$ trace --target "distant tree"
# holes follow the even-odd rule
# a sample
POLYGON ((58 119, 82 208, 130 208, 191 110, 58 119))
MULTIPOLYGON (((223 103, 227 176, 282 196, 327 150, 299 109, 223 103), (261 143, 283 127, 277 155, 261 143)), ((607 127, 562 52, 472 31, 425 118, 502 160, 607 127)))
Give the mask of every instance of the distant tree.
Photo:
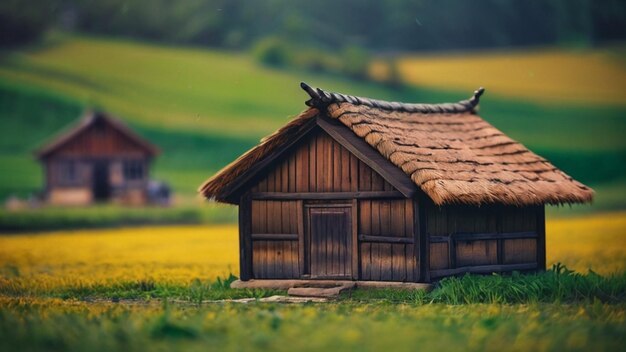
POLYGON ((257 61, 270 66, 286 66, 289 62, 289 49, 287 43, 282 39, 275 37, 268 37, 258 42, 253 49, 253 56, 257 61))
POLYGON ((351 77, 359 79, 364 79, 368 78, 368 71, 370 64, 370 58, 368 52, 362 48, 357 46, 347 46, 343 48, 340 56, 343 73, 351 77))
POLYGON ((33 0, 26 2, 18 0, 2 0, 0 3, 0 46, 16 46, 32 42, 40 38, 43 34, 57 18, 57 1, 49 0, 33 0))

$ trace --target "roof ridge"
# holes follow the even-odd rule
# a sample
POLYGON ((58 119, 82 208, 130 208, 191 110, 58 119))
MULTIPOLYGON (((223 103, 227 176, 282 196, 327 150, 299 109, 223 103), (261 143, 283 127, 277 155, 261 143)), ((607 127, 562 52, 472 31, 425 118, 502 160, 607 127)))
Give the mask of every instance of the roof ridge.
POLYGON ((384 110, 414 113, 466 113, 468 112, 475 113, 481 96, 485 90, 482 86, 474 92, 472 97, 455 103, 429 104, 414 104, 386 101, 360 97, 339 93, 325 91, 320 88, 315 89, 304 82, 301 82, 300 87, 307 92, 311 98, 304 103, 308 106, 315 107, 324 111, 330 104, 346 102, 356 105, 363 105, 384 110))

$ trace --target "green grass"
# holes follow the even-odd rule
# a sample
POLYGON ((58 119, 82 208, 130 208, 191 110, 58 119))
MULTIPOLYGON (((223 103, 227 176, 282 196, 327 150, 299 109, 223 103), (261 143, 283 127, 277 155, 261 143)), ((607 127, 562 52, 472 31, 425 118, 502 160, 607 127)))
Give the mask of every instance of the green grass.
POLYGON ((427 305, 389 305, 384 303, 284 305, 270 304, 232 304, 192 305, 165 303, 126 305, 102 302, 92 303, 66 301, 21 299, 4 301, 0 309, 0 349, 7 351, 75 351, 112 351, 116 350, 135 351, 153 350, 158 351, 321 351, 363 351, 468 350, 472 351, 531 350, 551 351, 574 350, 612 351, 621 350, 626 339, 625 307, 598 303, 560 306, 542 304, 522 306, 469 305, 465 306, 427 305))
MULTIPOLYGON (((591 303, 595 301, 614 304, 626 303, 626 273, 614 274, 603 276, 591 271, 585 274, 576 273, 558 264, 546 272, 531 274, 492 275, 488 276, 468 275, 446 278, 436 283, 432 292, 410 290, 388 289, 360 289, 342 294, 340 301, 352 302, 378 300, 394 303, 429 304, 436 303, 456 305, 465 304, 477 304, 584 303, 591 303)), ((132 300, 175 299, 198 303, 208 300, 217 300, 252 297, 264 297, 275 294, 285 294, 279 290, 243 290, 231 289, 228 285, 237 278, 232 275, 228 278, 212 282, 195 279, 186 285, 149 280, 123 281, 107 283, 76 284, 53 286, 30 286, 22 281, 9 279, 20 277, 19 272, 13 272, 11 268, 4 267, 1 274, 8 279, 0 282, 0 296, 74 299, 83 300, 104 299, 108 300, 128 299, 132 300)))
MULTIPOLYGON (((276 70, 260 66, 243 54, 187 48, 158 46, 129 41, 82 37, 59 38, 52 44, 19 52, 5 53, 0 60, 0 200, 12 194, 24 197, 41 189, 41 171, 32 155, 33 149, 60 129, 75 120, 85 107, 99 106, 117 114, 163 150, 154 167, 153 177, 171 183, 175 192, 190 200, 199 185, 208 177, 305 108, 306 95, 297 86, 301 80, 332 90, 391 100, 426 102, 454 101, 467 97, 471 93, 410 87, 394 89, 378 84, 302 72, 276 70)), ((487 92, 481 103, 481 115, 502 130, 549 159, 576 178, 598 189, 598 200, 591 209, 600 210, 625 207, 626 142, 622 135, 626 129, 626 105, 568 104, 536 103, 492 96, 487 92)))
POLYGON ((67 229, 77 229, 136 226, 175 224, 193 224, 208 223, 215 224, 232 223, 236 221, 237 215, 236 208, 228 205, 210 204, 201 205, 189 204, 184 204, 170 207, 129 207, 114 205, 97 205, 90 207, 45 207, 12 211, 0 210, 0 233, 19 232, 27 231, 31 232, 67 229))
POLYGON ((186 286, 168 285, 145 281, 83 287, 46 292, 25 292, 8 284, 0 286, 0 349, 5 350, 221 350, 378 350, 383 349, 412 351, 418 348, 449 350, 608 350, 620 349, 626 341, 626 275, 604 277, 591 273, 580 275, 558 266, 547 272, 533 275, 491 276, 467 276, 442 280, 432 292, 391 290, 359 290, 342 296, 338 301, 318 304, 218 303, 209 300, 268 296, 285 292, 266 290, 234 290, 227 287, 234 278, 205 283, 195 280, 186 286))

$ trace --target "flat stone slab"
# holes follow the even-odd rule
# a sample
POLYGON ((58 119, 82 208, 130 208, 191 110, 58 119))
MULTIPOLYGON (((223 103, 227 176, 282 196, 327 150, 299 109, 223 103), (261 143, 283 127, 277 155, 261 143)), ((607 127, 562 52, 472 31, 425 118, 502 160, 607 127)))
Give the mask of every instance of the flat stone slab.
POLYGON ((340 293, 345 291, 350 290, 356 287, 356 282, 348 282, 346 283, 337 284, 333 287, 317 287, 313 286, 303 287, 298 287, 298 286, 288 289, 288 296, 311 297, 321 297, 328 298, 337 297, 340 293))
MULTIPOLYGON (((273 296, 260 298, 248 298, 234 299, 212 300, 204 300, 198 303, 205 304, 212 304, 235 303, 241 303, 243 304, 260 302, 265 303, 310 303, 308 302, 317 303, 322 303, 329 302, 329 298, 317 297, 298 297, 278 295, 273 296)), ((181 304, 185 304, 194 305, 198 302, 192 302, 185 300, 170 300, 170 302, 181 304)))
POLYGON ((402 282, 370 281, 329 280, 295 280, 291 279, 285 280, 253 279, 246 281, 237 280, 231 283, 231 288, 238 289, 273 289, 288 290, 292 288, 314 288, 329 289, 346 285, 355 285, 350 288, 362 288, 366 289, 373 288, 393 288, 409 290, 423 290, 430 291, 433 285, 424 283, 402 282))

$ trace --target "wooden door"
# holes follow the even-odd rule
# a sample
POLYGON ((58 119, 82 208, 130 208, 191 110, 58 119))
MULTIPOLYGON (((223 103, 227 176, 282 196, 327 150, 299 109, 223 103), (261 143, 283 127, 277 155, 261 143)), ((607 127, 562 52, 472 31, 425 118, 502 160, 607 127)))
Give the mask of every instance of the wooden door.
POLYGON ((348 205, 344 207, 312 207, 308 208, 308 228, 310 256, 310 274, 312 278, 339 278, 348 279, 352 278, 351 260, 352 236, 351 216, 352 210, 348 205))

